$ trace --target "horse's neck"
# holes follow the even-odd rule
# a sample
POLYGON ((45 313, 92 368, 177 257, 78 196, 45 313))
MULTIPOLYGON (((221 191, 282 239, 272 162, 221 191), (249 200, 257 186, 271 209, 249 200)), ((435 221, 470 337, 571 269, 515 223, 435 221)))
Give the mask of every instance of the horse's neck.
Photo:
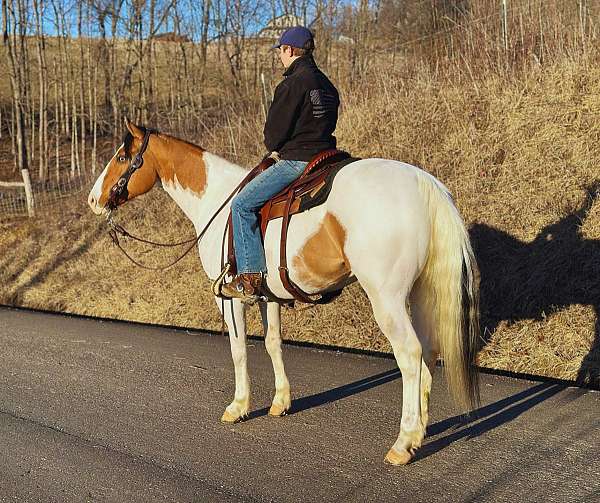
POLYGON ((247 173, 244 169, 218 156, 193 146, 168 137, 166 147, 159 155, 159 174, 164 188, 198 229, 204 225, 247 173))
MULTIPOLYGON (((167 165, 163 159, 160 175, 165 190, 174 200, 192 222, 198 235, 202 231, 209 221, 247 173, 243 168, 215 155, 198 148, 190 151, 183 155, 171 155, 167 165)), ((200 253, 206 272, 211 275, 215 260, 214 254, 220 250, 224 230, 228 214, 229 203, 213 222, 200 243, 200 253)))

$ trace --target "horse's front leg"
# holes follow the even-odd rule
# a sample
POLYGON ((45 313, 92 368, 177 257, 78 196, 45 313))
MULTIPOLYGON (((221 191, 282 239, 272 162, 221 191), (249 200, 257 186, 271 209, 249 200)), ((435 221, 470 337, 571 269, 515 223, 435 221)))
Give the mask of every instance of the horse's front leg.
MULTIPOLYGON (((235 392, 234 399, 227 407, 221 418, 221 422, 232 423, 242 420, 248 413, 250 405, 250 387, 247 366, 246 334, 245 317, 245 306, 237 299, 232 301, 226 300, 223 305, 225 321, 228 327, 230 344, 235 373, 235 392)), ((222 299, 216 298, 217 304, 220 310, 222 307, 222 299)))
POLYGON ((289 409, 291 405, 291 399, 289 382, 285 370, 282 356, 281 341, 281 309, 279 304, 272 302, 266 303, 260 302, 260 308, 265 336, 265 344, 267 351, 271 358, 275 376, 275 395, 269 411, 269 415, 278 417, 284 415, 289 409))

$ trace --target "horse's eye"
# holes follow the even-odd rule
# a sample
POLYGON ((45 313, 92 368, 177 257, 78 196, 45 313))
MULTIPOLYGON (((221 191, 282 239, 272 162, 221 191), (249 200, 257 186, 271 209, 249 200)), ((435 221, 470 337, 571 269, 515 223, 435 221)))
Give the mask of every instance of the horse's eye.
POLYGON ((118 156, 117 159, 117 161, 121 163, 126 161, 126 157, 124 156, 118 156))

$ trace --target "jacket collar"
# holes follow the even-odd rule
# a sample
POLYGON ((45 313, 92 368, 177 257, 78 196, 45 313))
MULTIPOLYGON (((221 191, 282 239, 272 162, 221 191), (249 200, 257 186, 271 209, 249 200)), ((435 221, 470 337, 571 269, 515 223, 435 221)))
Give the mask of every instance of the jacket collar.
POLYGON ((307 56, 302 56, 292 62, 292 64, 284 71, 283 76, 287 77, 291 75, 299 69, 299 68, 309 66, 314 66, 315 64, 314 59, 309 55, 305 55, 307 56))

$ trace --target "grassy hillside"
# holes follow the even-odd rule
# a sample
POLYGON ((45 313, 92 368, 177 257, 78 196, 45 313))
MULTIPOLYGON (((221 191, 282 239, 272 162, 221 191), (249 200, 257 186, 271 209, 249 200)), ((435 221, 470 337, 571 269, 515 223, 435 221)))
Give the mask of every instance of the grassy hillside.
MULTIPOLYGON (((466 72, 458 79, 443 78, 426 67, 401 72, 382 65, 373 69, 366 86, 359 88, 340 81, 343 105, 338 132, 339 145, 358 156, 388 157, 414 163, 433 173, 450 188, 470 229, 482 276, 482 348, 478 361, 485 366, 572 379, 597 380, 600 367, 600 324, 596 318, 600 299, 600 205, 596 197, 600 160, 600 68, 597 56, 592 54, 575 58, 564 56, 545 66, 537 66, 509 76, 490 72, 471 80, 466 72)), ((64 209, 27 222, 17 221, 0 223, 0 302, 124 319, 218 329, 221 322, 196 256, 187 258, 177 268, 156 274, 131 266, 110 243, 102 222, 87 211, 84 194, 64 209)), ((356 284, 330 305, 284 314, 285 338, 377 350, 389 349, 371 315, 367 299, 356 284)), ((261 117, 233 104, 227 126, 210 126, 202 136, 189 139, 247 166, 260 154, 261 117)), ((163 192, 156 190, 125 207, 119 216, 133 231, 163 240, 178 239, 193 232, 191 225, 163 192)), ((148 262, 168 260, 168 252, 150 252, 131 244, 132 251, 148 262)), ((254 310, 251 331, 260 331, 254 310)))

